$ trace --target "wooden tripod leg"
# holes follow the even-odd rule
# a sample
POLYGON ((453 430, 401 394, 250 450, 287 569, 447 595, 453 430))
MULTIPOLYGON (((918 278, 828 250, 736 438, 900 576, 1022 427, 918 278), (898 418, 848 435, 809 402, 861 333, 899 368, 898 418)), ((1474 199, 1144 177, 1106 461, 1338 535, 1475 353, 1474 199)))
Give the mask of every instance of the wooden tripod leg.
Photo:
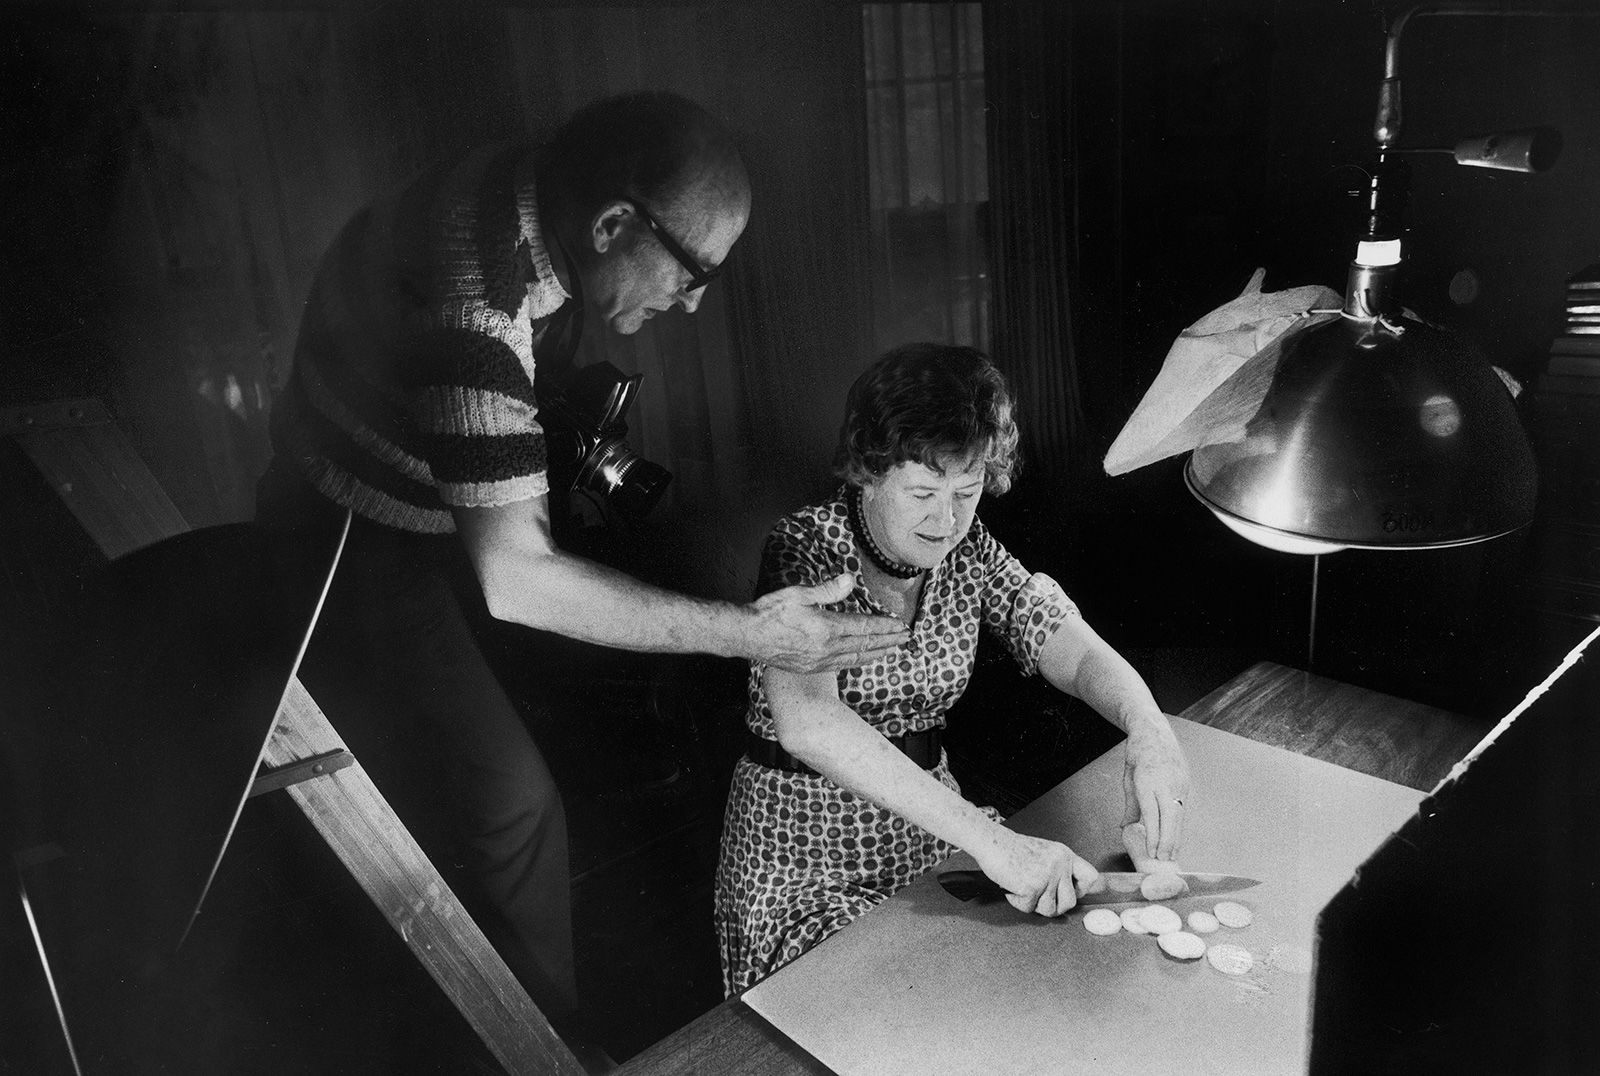
MULTIPOLYGON (((515 1076, 525 1073, 583 1076, 583 1069, 517 981, 358 763, 288 787, 290 795, 506 1070, 515 1076)), ((0 410, 0 436, 12 436, 109 560, 190 528, 98 400, 76 399, 0 410)), ((341 738, 297 678, 290 683, 262 758, 273 769, 346 748, 341 738)))
MULTIPOLYGON (((583 1076, 585 1072, 482 933, 357 761, 354 765, 287 787, 287 791, 508 1073, 583 1076)), ((297 678, 291 681, 263 758, 269 767, 284 766, 346 746, 297 678)))
POLYGON ((85 397, 0 410, 0 436, 11 435, 110 561, 142 547, 190 529, 187 522, 115 424, 101 401, 85 397))

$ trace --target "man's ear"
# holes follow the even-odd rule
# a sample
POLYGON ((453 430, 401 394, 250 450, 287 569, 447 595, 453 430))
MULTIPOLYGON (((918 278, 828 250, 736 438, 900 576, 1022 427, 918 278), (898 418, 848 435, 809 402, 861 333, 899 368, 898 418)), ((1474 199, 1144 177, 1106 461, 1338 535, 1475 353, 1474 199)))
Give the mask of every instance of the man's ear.
POLYGON ((590 234, 593 247, 597 253, 606 253, 614 243, 618 242, 623 233, 625 226, 634 215, 633 207, 625 201, 613 200, 602 205, 596 212, 591 222, 590 234))

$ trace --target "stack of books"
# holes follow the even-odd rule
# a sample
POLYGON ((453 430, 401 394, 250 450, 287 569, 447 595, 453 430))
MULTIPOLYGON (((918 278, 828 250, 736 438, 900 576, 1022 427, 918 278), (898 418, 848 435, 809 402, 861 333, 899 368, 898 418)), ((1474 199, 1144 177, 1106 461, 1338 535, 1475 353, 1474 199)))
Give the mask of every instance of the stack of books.
POLYGON ((1566 311, 1562 331, 1551 343, 1545 375, 1540 384, 1542 391, 1600 394, 1600 263, 1579 272, 1568 281, 1566 295, 1566 311))
POLYGON ((1551 342, 1546 367, 1532 396, 1529 430, 1539 462, 1539 507, 1531 541, 1533 594, 1537 606, 1546 612, 1600 622, 1600 264, 1577 273, 1567 282, 1565 319, 1560 333, 1551 342))

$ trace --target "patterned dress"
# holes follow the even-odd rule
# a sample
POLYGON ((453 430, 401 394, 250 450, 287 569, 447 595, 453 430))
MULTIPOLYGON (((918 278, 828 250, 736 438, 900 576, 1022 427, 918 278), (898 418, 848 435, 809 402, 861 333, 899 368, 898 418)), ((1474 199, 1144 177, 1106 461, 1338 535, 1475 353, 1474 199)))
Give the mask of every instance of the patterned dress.
MULTIPOLYGON (((716 917, 725 990, 729 996, 743 991, 884 900, 955 850, 928 832, 819 776, 764 767, 745 757, 737 764, 727 804, 716 884, 716 917)), ((976 519, 964 541, 928 576, 907 646, 877 662, 838 672, 840 698, 887 738, 939 726, 970 680, 981 625, 997 633, 1026 675, 1034 674, 1045 642, 1077 609, 1050 576, 1028 572, 976 519)), ((758 588, 763 593, 789 585, 813 585, 847 571, 860 579, 861 567, 842 488, 831 502, 804 509, 782 520, 767 538, 758 588)), ((758 736, 776 740, 772 711, 763 688, 764 664, 754 663, 749 677, 747 723, 758 736)), ((887 614, 860 586, 841 605, 844 610, 887 614)), ((932 775, 951 788, 960 791, 943 757, 932 775)))

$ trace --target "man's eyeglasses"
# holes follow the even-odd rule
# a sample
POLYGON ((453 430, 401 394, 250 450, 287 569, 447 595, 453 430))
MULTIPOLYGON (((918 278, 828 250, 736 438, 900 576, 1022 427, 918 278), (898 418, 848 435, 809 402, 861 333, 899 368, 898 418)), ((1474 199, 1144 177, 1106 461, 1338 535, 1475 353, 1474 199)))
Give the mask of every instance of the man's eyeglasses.
POLYGON ((722 266, 706 268, 701 265, 679 244, 640 202, 625 197, 623 200, 637 212, 655 237, 666 250, 690 275, 690 284, 683 290, 691 292, 701 289, 720 274, 722 266))

